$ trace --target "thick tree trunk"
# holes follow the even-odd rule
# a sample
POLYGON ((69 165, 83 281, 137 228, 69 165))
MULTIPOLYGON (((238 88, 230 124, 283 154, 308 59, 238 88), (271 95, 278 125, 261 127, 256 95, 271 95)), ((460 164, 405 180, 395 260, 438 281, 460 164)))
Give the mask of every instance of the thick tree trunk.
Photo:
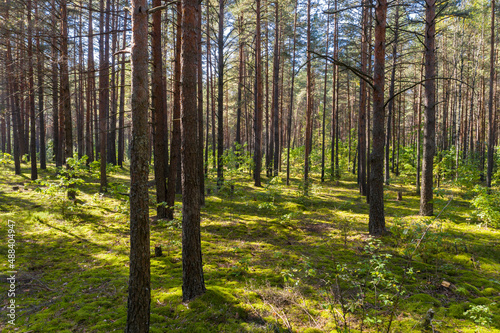
POLYGON ((198 136, 198 118, 197 99, 192 97, 197 93, 197 69, 194 65, 198 59, 197 31, 199 15, 199 5, 197 0, 182 0, 182 9, 181 80, 182 83, 181 94, 182 141, 181 145, 183 207, 182 236, 183 280, 183 301, 189 301, 202 294, 206 291, 204 282, 201 247, 200 220, 200 193, 199 189, 200 183, 197 170, 198 166, 199 147, 198 136))
POLYGON ((425 56, 425 95, 426 99, 425 112, 424 145, 422 171, 422 189, 420 201, 420 215, 429 216, 433 216, 433 162, 435 151, 435 59, 435 8, 436 10, 435 0, 426 0, 426 30, 425 43, 426 47, 425 56))
POLYGON ((148 73, 148 17, 146 0, 132 0, 132 41, 131 45, 132 71, 132 96, 131 100, 132 114, 132 134, 130 174, 131 178, 130 199, 130 267, 127 321, 125 333, 142 333, 149 332, 151 290, 150 289, 150 246, 148 194, 147 184, 149 171, 149 160, 148 156, 149 138, 148 120, 149 98, 148 73))
POLYGON ((375 24, 374 69, 373 110, 373 134, 372 138, 373 146, 370 158, 370 196, 369 201, 370 205, 369 216, 369 231, 370 235, 380 235, 386 233, 385 225, 384 204, 384 195, 383 191, 384 181, 384 127, 385 115, 384 104, 385 64, 385 44, 387 5, 387 0, 378 0, 375 11, 375 24))

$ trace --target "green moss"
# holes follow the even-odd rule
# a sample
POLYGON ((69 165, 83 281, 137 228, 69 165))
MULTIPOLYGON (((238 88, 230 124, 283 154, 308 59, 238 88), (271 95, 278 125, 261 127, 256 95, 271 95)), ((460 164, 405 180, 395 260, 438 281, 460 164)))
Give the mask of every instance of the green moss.
POLYGON ((452 303, 448 309, 447 314, 447 315, 451 317, 459 319, 463 319, 465 318, 464 313, 467 309, 468 308, 468 304, 466 303, 452 303))
POLYGON ((491 299, 484 297, 477 297, 479 298, 472 299, 471 302, 477 305, 487 305, 491 303, 492 301, 491 299))
POLYGON ((486 288, 482 291, 482 295, 485 296, 491 296, 498 295, 498 293, 499 293, 497 289, 493 288, 486 288))

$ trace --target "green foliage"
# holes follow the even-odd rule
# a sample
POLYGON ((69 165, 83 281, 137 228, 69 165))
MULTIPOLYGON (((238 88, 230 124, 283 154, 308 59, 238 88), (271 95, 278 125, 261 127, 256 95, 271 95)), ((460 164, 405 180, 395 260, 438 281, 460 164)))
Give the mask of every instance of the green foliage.
POLYGON ((6 153, 0 153, 0 166, 3 166, 8 164, 12 164, 14 161, 13 162, 13 158, 10 154, 6 153))
MULTIPOLYGON (((477 324, 484 326, 489 326, 492 322, 492 317, 493 315, 488 305, 473 305, 468 310, 463 313, 464 315, 472 320, 477 324)), ((494 306, 495 303, 490 304, 494 306)))
POLYGON ((480 219, 484 222, 486 227, 491 226, 491 227, 500 228, 500 196, 497 191, 489 193, 489 189, 481 186, 477 184, 474 188, 475 195, 471 202, 471 204, 475 209, 473 213, 480 219))

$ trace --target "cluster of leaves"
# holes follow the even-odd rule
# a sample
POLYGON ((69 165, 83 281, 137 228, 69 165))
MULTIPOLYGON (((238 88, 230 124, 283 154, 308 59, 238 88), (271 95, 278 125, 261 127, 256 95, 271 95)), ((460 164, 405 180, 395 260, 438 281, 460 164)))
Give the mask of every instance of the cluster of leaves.
POLYGON ((13 163, 13 158, 10 154, 6 153, 0 153, 0 166, 2 166, 13 163))
POLYGON ((86 166, 87 156, 80 158, 75 154, 73 157, 66 160, 67 167, 58 169, 57 175, 55 180, 46 178, 37 180, 33 183, 40 185, 34 191, 45 194, 53 203, 55 205, 60 207, 63 216, 65 216, 68 209, 73 210, 75 206, 71 200, 80 190, 76 187, 85 183, 82 178, 86 172, 87 168, 86 166))
MULTIPOLYGON (((484 326, 489 326, 492 322, 492 317, 493 315, 488 305, 475 305, 471 307, 471 308, 464 312, 464 315, 472 320, 477 324, 484 326)), ((495 303, 493 303, 489 305, 495 305, 495 303)))
POLYGON ((493 227, 498 228, 500 227, 500 196, 497 192, 489 191, 489 189, 481 186, 477 184, 474 188, 475 195, 471 202, 472 205, 475 209, 474 214, 485 223, 485 226, 489 226, 493 227))

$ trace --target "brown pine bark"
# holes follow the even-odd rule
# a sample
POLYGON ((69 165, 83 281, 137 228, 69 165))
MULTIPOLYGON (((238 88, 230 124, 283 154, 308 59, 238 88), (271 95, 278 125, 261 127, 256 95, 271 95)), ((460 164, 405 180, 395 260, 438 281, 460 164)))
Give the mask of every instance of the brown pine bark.
POLYGON ((148 195, 148 189, 147 185, 149 170, 149 160, 148 156, 149 138, 148 118, 149 98, 148 73, 148 17, 146 0, 132 0, 132 37, 131 50, 132 72, 132 96, 131 100, 132 114, 132 134, 130 174, 131 178, 130 197, 130 269, 126 333, 145 333, 149 331, 151 293, 150 288, 150 245, 148 195))
POLYGON ((310 156, 312 141, 312 121, 311 117, 312 113, 312 87, 311 64, 311 52, 310 54, 311 46, 311 0, 308 0, 307 5, 307 48, 306 69, 307 73, 306 94, 306 120, 305 143, 305 151, 304 174, 304 193, 308 195, 309 181, 310 156))
MULTIPOLYGON (((361 80, 360 85, 360 96, 358 122, 358 184, 361 195, 366 196, 367 194, 366 171, 366 120, 367 98, 367 89, 365 80, 361 80)), ((364 0, 362 2, 363 6, 362 23, 361 50, 361 70, 363 73, 367 73, 368 61, 368 1, 364 0)))
POLYGON ((262 119, 263 113, 262 106, 263 102, 262 89, 262 75, 261 52, 261 0, 256 0, 256 17, 255 62, 255 106, 254 129, 255 134, 254 159, 254 185, 257 187, 261 187, 262 153, 262 119))
POLYGON ((65 160, 73 155, 73 141, 72 128, 71 101, 68 64, 68 28, 67 5, 66 0, 61 0, 61 77, 61 105, 64 116, 64 158, 65 160))
MULTIPOLYGON (((327 93, 328 69, 328 59, 325 59, 324 79, 323 96, 323 104, 322 127, 322 143, 321 166, 321 182, 325 182, 325 160, 326 138, 326 115, 327 93)), ((326 50, 325 54, 327 58, 329 55, 330 25, 330 14, 327 18, 326 43, 326 50)), ((333 93, 334 97, 331 104, 335 106, 335 89, 333 89, 333 93)), ((335 82, 335 69, 334 67, 333 72, 334 77, 333 81, 335 82)), ((334 128, 334 122, 331 123, 332 131, 334 128)), ((332 161, 333 163, 333 158, 334 154, 332 149, 332 161)), ((333 168, 334 164, 332 163, 332 175, 333 173, 333 168)), ((333 107, 333 113, 335 113, 335 107, 333 107)), ((335 84, 335 83, 333 84, 335 88, 335 84)), ((332 139, 334 136, 332 134, 332 139)), ((332 143, 332 148, 334 147, 332 143)), ((334 121, 334 115, 333 118, 334 121)))
POLYGON ((219 189, 223 186, 224 180, 223 170, 224 134, 224 115, 223 111, 224 105, 224 43, 224 0, 219 0, 219 11, 218 34, 218 52, 217 56, 218 64, 218 88, 217 111, 217 188, 219 189))
POLYGON ((389 155, 390 151, 390 142, 392 126, 392 121, 394 105, 395 76, 397 64, 397 53, 399 33, 399 7, 397 2, 396 4, 396 8, 394 30, 394 38, 393 45, 392 60, 391 79, 389 91, 388 115, 387 120, 387 127, 385 147, 385 181, 386 185, 389 185, 390 174, 389 163, 390 159, 389 155))
MULTIPOLYGON (((37 64, 37 75, 38 81, 37 83, 38 87, 37 91, 38 99, 39 129, 40 163, 40 167, 42 170, 46 169, 46 128, 45 123, 44 100, 44 76, 43 72, 44 68, 44 58, 43 54, 41 50, 41 45, 40 30, 38 30, 36 36, 37 64)), ((35 14, 36 24, 39 24, 39 19, 38 4, 35 8, 35 14)))
POLYGON ((426 47, 425 54, 425 91, 426 103, 425 108, 424 145, 422 171, 422 188, 420 202, 420 215, 429 216, 433 216, 433 162, 435 151, 435 67, 436 60, 435 55, 435 20, 436 0, 426 0, 426 28, 425 43, 426 47))
MULTIPOLYGON (((59 51, 57 34, 54 32, 51 39, 52 47, 51 53, 52 61, 51 84, 52 82, 52 117, 53 121, 52 125, 53 129, 53 146, 55 162, 57 167, 63 166, 62 165, 63 158, 61 148, 62 147, 61 142, 64 139, 59 137, 59 127, 60 123, 59 114, 59 82, 58 77, 59 69, 58 63, 59 51)), ((51 21, 52 26, 57 27, 57 10, 55 0, 51 0, 51 7, 52 10, 51 21)))
POLYGON ((273 59, 273 75, 272 88, 273 90, 272 95, 273 129, 272 133, 274 137, 271 143, 271 150, 270 154, 273 159, 273 175, 274 177, 278 176, 279 161, 280 153, 280 147, 279 104, 279 78, 280 72, 279 68, 280 62, 280 44, 279 42, 281 29, 279 26, 279 2, 275 2, 275 41, 273 59))
POLYGON ((85 135, 86 145, 85 143, 86 150, 86 154, 88 157, 88 162, 94 161, 94 152, 92 130, 93 113, 92 112, 95 106, 93 102, 94 101, 93 96, 95 88, 95 84, 94 71, 95 68, 94 63, 94 49, 93 45, 94 41, 93 36, 93 15, 92 0, 90 0, 89 3, 88 34, 88 52, 87 75, 87 86, 86 97, 87 107, 86 114, 85 135))
POLYGON ((195 65, 198 59, 197 31, 199 16, 199 5, 197 0, 182 0, 181 73, 181 118, 182 122, 181 131, 181 147, 183 207, 182 236, 183 280, 183 301, 189 301, 202 294, 206 291, 204 281, 202 261, 200 225, 200 193, 199 189, 200 183, 198 173, 199 144, 198 139, 198 118, 197 99, 192 97, 197 94, 197 69, 195 65))
MULTIPOLYGON (((161 11, 157 11, 153 14, 152 43, 153 70, 152 77, 152 99, 154 118, 154 127, 155 131, 154 146, 154 168, 156 184, 157 218, 166 218, 166 206, 162 203, 166 202, 165 154, 164 137, 166 135, 165 130, 164 117, 165 109, 164 111, 163 88, 163 69, 161 25, 161 11)), ((153 7, 161 6, 161 0, 153 0, 153 7)))
POLYGON ((495 0, 491 0, 491 6, 492 10, 491 17, 491 31, 490 54, 490 73, 489 96, 489 102, 488 106, 489 110, 488 115, 488 136, 487 159, 487 175, 486 179, 487 183, 487 187, 491 187, 492 183, 494 160, 495 129, 496 119, 495 115, 495 111, 493 107, 493 101, 495 69, 494 70, 495 62, 495 0))
POLYGON ((175 55, 174 72, 174 91, 173 114, 172 125, 173 127, 170 154, 170 161, 166 197, 167 207, 167 218, 171 220, 174 216, 174 208, 176 189, 176 184, 180 158, 181 132, 180 107, 180 91, 181 69, 180 63, 181 59, 181 33, 182 11, 182 7, 180 1, 177 4, 177 18, 176 41, 175 55))
POLYGON ((292 59, 291 78, 290 99, 290 103, 288 116, 287 127, 287 171, 286 184, 289 185, 290 175, 290 161, 291 139, 292 121, 294 98, 294 91, 295 75, 296 53, 296 43, 297 35, 296 37, 297 21, 297 17, 298 1, 296 1, 295 5, 293 39, 293 50, 292 59))
POLYGON ((28 57, 28 69, 29 91, 29 100, 30 122, 30 143, 31 177, 32 180, 36 180, 38 176, 37 164, 36 160, 37 156, 36 151, 36 138, 35 103, 34 75, 33 64, 33 31, 32 8, 32 0, 27 0, 27 18, 28 26, 27 35, 28 43, 27 47, 28 57))
POLYGON ((200 194, 200 205, 205 206, 205 178, 203 156, 204 137, 203 132, 203 74, 202 51, 202 11, 201 2, 199 2, 197 12, 198 15, 197 20, 197 48, 198 52, 197 57, 197 98, 198 122, 197 126, 198 130, 198 164, 197 169, 200 182, 199 190, 200 194))
POLYGON ((376 23, 375 27, 374 64, 374 74, 373 105, 372 150, 370 158, 370 195, 369 202, 370 206, 369 215, 369 231, 370 235, 380 235, 386 233, 385 222, 383 194, 384 176, 384 129, 385 115, 384 104, 385 64, 385 44, 387 5, 387 0, 379 0, 375 10, 376 23))
MULTIPOLYGON (((106 191, 107 183, 106 167, 107 163, 107 156, 106 152, 107 148, 107 138, 109 106, 109 25, 110 15, 105 13, 104 0, 100 0, 100 31, 101 35, 99 41, 99 66, 99 114, 100 164, 100 192, 106 191)), ((107 0, 106 8, 109 12, 110 4, 110 0, 107 0)))
MULTIPOLYGON (((119 124, 118 133, 118 165, 123 166, 124 159, 125 139, 125 83, 125 54, 122 54, 121 60, 120 81, 120 106, 118 120, 119 124)), ((128 13, 126 10, 123 26, 124 28, 122 45, 122 49, 125 49, 126 43, 126 34, 128 18, 128 13)))

